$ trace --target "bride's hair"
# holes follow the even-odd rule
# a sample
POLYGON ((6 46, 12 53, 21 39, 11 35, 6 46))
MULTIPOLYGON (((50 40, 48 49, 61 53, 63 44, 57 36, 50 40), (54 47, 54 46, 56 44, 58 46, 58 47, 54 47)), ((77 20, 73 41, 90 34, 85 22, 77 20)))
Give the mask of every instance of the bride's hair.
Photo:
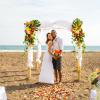
POLYGON ((46 37, 47 37, 46 43, 47 45, 50 40, 49 38, 48 40, 48 35, 52 33, 47 33, 46 37))

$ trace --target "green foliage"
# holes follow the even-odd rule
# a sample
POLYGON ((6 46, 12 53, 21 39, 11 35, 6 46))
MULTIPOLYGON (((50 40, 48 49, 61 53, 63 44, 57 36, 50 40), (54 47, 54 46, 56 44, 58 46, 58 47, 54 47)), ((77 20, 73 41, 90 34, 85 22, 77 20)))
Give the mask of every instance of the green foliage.
POLYGON ((72 26, 74 28, 80 29, 83 23, 79 18, 77 18, 73 21, 72 26))
POLYGON ((31 23, 32 26, 35 27, 39 27, 41 25, 40 21, 36 20, 32 20, 31 23))
POLYGON ((24 23, 25 27, 25 36, 24 43, 26 44, 26 48, 30 45, 34 45, 34 43, 36 39, 36 33, 34 32, 38 31, 41 24, 39 20, 32 20, 32 21, 24 23))
POLYGON ((79 19, 80 18, 75 18, 77 19, 73 20, 72 25, 72 30, 71 28, 72 34, 72 42, 77 45, 77 46, 82 45, 83 51, 84 52, 86 47, 84 42, 85 34, 83 31, 82 27, 83 23, 84 22, 79 19))

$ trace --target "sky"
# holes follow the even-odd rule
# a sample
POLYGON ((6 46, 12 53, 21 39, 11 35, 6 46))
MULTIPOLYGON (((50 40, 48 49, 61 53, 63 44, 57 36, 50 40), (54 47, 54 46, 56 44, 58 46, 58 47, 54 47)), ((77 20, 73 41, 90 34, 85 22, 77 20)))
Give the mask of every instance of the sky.
MULTIPOLYGON (((100 46, 100 6, 100 0, 0 0, 0 40, 0 45, 23 45, 24 35, 25 35, 24 30, 24 22, 29 21, 33 19, 37 19, 41 21, 41 23, 48 22, 62 21, 66 21, 70 23, 76 18, 78 17, 79 18, 83 21, 83 28, 86 34, 85 41, 86 45, 98 45, 100 46)), ((64 45, 72 45, 71 40, 71 34, 68 30, 67 27, 66 29, 58 30, 56 30, 59 36, 63 39, 64 45)), ((50 31, 51 30, 43 30, 39 33, 38 33, 41 39, 42 44, 46 43, 45 42, 46 33, 50 31)))

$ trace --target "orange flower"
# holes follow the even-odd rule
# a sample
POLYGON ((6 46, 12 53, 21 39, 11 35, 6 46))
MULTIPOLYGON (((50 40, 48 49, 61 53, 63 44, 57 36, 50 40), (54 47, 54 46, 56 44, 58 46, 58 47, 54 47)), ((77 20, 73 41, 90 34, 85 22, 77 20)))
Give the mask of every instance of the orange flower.
POLYGON ((25 32, 27 34, 32 34, 33 33, 31 29, 32 28, 26 27, 25 32))
POLYGON ((54 53, 57 54, 61 54, 61 50, 54 50, 54 53))
POLYGON ((96 70, 97 73, 100 72, 100 69, 98 67, 96 70))

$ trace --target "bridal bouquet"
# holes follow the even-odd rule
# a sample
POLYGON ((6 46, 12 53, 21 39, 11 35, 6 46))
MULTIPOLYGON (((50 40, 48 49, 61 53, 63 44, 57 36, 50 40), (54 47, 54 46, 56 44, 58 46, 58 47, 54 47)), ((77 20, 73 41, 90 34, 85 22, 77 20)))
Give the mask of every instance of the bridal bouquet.
POLYGON ((72 35, 72 42, 75 43, 79 48, 80 46, 81 44, 84 50, 85 47, 84 42, 85 33, 83 31, 82 26, 83 22, 78 18, 77 18, 73 21, 71 29, 72 35))
POLYGON ((57 60, 59 58, 61 54, 61 50, 54 50, 53 53, 53 58, 57 60))
POLYGON ((34 20, 24 23, 25 27, 25 36, 24 43, 26 44, 26 48, 29 46, 33 46, 35 41, 35 32, 38 31, 41 24, 39 23, 41 22, 37 20, 34 20))

